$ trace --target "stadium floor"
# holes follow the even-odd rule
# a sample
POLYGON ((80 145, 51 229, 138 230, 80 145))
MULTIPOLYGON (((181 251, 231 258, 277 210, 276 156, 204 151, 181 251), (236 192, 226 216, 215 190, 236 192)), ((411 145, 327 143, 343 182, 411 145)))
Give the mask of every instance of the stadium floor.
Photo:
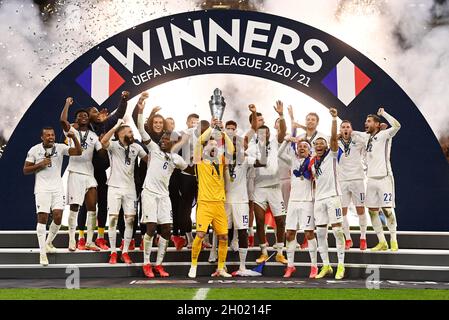
MULTIPOLYGON (((441 289, 449 291, 449 282, 435 282, 427 281, 423 282, 403 281, 391 281, 385 280, 377 282, 367 282, 364 280, 342 280, 338 281, 331 278, 318 280, 301 279, 296 278, 293 280, 284 279, 277 277, 237 278, 227 279, 221 278, 199 277, 194 280, 183 277, 172 277, 164 279, 159 278, 153 279, 126 278, 94 279, 81 279, 79 284, 80 288, 183 288, 208 288, 212 289, 227 288, 267 288, 326 289, 364 289, 368 288, 391 289, 441 289)), ((24 288, 47 289, 55 288, 66 289, 66 279, 5 279, 0 282, 0 288, 24 288)))

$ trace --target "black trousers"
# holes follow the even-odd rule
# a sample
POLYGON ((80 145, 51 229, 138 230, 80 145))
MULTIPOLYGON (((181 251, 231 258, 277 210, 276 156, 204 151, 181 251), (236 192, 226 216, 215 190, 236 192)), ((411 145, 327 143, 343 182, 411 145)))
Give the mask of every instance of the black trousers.
POLYGON ((180 220, 179 205, 181 197, 180 194, 180 186, 181 172, 176 168, 170 178, 169 187, 169 195, 171 203, 172 208, 173 226, 173 235, 179 236, 180 226, 180 220))
POLYGON ((179 234, 183 236, 187 233, 192 231, 192 227, 191 212, 197 197, 197 181, 195 176, 183 174, 180 174, 180 199, 178 207, 178 212, 179 234))

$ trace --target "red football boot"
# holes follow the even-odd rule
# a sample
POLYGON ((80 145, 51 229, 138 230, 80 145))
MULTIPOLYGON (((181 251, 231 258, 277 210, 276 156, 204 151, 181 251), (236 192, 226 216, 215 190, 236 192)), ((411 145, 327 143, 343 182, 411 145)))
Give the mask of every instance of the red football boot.
POLYGON ((178 236, 173 236, 172 241, 174 242, 175 246, 178 251, 182 250, 182 249, 185 245, 186 244, 186 240, 182 237, 178 236))
POLYGON ((84 250, 82 251, 86 250, 86 246, 85 248, 86 242, 85 238, 81 238, 78 240, 77 249, 80 250, 84 250))
POLYGON ((366 239, 360 239, 360 250, 364 251, 365 250, 367 249, 367 244, 366 239))
POLYGON ((155 276, 152 270, 152 268, 151 264, 145 264, 147 265, 143 265, 143 271, 146 277, 149 278, 154 278, 155 276))
POLYGON ((109 264, 116 264, 117 262, 117 254, 116 252, 112 252, 110 255, 109 262, 109 264))
POLYGON ((317 276, 318 272, 318 267, 316 266, 311 266, 311 270, 309 276, 310 279, 314 279, 317 276))
POLYGON ((353 245, 353 244, 352 240, 349 239, 345 241, 345 250, 349 250, 353 245))
POLYGON ((131 259, 128 254, 129 253, 122 253, 121 257, 121 261, 124 262, 124 263, 129 265, 133 263, 131 259))
POLYGON ((135 240, 133 239, 130 241, 129 248, 130 251, 134 251, 135 249, 135 240))
POLYGON ((109 248, 105 239, 103 238, 97 238, 95 242, 95 243, 101 250, 105 250, 105 251, 109 250, 109 248))
POLYGON ((296 271, 296 269, 293 265, 293 267, 287 267, 285 270, 284 276, 282 277, 286 278, 290 278, 292 274, 296 271))
POLYGON ((169 277, 169 273, 167 273, 164 269, 162 265, 157 265, 154 267, 154 271, 158 274, 161 276, 159 277, 169 277))

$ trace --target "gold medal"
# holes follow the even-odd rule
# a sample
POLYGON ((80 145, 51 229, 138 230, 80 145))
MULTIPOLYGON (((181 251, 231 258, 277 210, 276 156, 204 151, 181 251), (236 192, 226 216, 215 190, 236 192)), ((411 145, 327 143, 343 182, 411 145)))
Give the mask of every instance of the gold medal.
POLYGON ((303 175, 302 177, 301 175, 300 180, 303 181, 304 179, 303 175))

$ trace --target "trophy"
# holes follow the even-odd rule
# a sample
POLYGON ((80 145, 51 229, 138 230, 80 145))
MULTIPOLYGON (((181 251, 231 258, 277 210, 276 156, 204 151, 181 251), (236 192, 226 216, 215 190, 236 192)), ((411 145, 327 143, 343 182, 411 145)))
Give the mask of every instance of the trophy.
MULTIPOLYGON (((209 102, 210 109, 212 117, 217 119, 222 120, 226 104, 224 97, 222 96, 222 92, 220 89, 216 88, 213 93, 209 102)), ((220 128, 216 127, 214 128, 217 130, 221 130, 220 128)))

